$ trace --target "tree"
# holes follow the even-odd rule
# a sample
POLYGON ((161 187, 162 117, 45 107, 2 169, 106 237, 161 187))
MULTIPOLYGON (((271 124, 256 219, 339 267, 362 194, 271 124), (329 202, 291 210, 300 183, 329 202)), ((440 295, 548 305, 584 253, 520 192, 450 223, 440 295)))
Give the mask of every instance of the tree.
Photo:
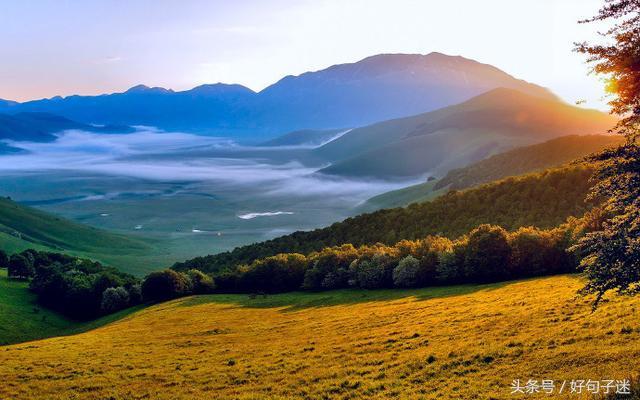
POLYGON ((364 260, 353 264, 355 279, 359 287, 367 289, 375 289, 383 287, 384 281, 384 271, 380 264, 372 260, 364 260))
POLYGON ((214 280, 208 275, 196 269, 191 269, 185 273, 190 278, 192 290, 194 294, 205 294, 212 293, 215 287, 214 280))
POLYGON ((420 262, 414 257, 409 255, 402 259, 393 271, 393 277, 394 285, 398 287, 416 287, 421 284, 420 267, 420 262))
POLYGON ((101 308, 102 312, 107 313, 112 313, 120 310, 126 308, 129 304, 129 292, 123 287, 121 286, 116 288, 112 287, 107 289, 102 293, 101 308))
POLYGON ((191 285, 187 276, 181 273, 171 270, 164 270, 149 274, 142 283, 142 293, 144 301, 162 301, 182 296, 188 294, 191 290, 191 285))
POLYGON ((31 278, 34 274, 34 269, 32 263, 32 261, 23 255, 19 254, 15 254, 10 257, 8 267, 8 276, 12 278, 19 279, 27 279, 31 278))
POLYGON ((607 150, 589 159, 599 165, 595 176, 596 180, 591 197, 604 199, 603 209, 608 218, 602 223, 602 229, 585 235, 573 249, 582 256, 580 265, 589 282, 582 290, 582 294, 596 294, 594 309, 608 291, 615 290, 623 294, 636 294, 640 292, 640 148, 639 144, 640 118, 640 0, 605 0, 605 4, 596 16, 580 22, 585 23, 612 21, 614 25, 601 35, 609 41, 603 44, 578 43, 575 50, 588 56, 587 61, 593 65, 593 72, 606 76, 606 88, 611 97, 610 104, 612 113, 623 117, 614 129, 626 138, 625 143, 618 148, 607 150))
POLYGON ((480 282, 491 282, 505 279, 508 270, 511 257, 511 248, 508 242, 507 233, 502 227, 484 224, 470 232, 465 254, 465 265, 464 267, 466 278, 471 281, 480 282))

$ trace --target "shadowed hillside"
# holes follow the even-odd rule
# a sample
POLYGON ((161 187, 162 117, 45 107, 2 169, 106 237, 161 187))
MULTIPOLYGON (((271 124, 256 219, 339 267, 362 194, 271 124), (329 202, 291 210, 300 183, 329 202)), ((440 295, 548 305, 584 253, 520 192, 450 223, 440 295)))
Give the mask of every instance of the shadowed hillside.
POLYGON ((622 136, 606 135, 589 135, 585 136, 571 136, 563 137, 539 144, 516 149, 490 157, 467 167, 450 171, 447 175, 436 183, 435 190, 447 187, 451 189, 463 189, 511 176, 515 176, 527 173, 561 165, 584 157, 590 154, 621 144, 623 140, 622 136))
POLYGON ((613 135, 587 135, 583 136, 573 135, 551 140, 540 144, 522 147, 496 155, 463 168, 451 170, 443 179, 433 180, 378 195, 368 200, 357 209, 361 212, 371 212, 379 209, 405 206, 412 203, 430 200, 445 193, 449 189, 465 189, 511 176, 515 176, 559 166, 574 161, 622 142, 622 137, 613 135))
POLYGON ((513 148, 538 143, 561 136, 577 134, 581 135, 606 133, 615 123, 615 118, 601 112, 571 106, 558 100, 540 98, 509 89, 500 88, 478 96, 464 103, 416 116, 383 122, 354 130, 316 150, 318 154, 336 162, 320 172, 334 175, 383 178, 405 177, 424 175, 441 175, 454 168, 458 168, 513 148))

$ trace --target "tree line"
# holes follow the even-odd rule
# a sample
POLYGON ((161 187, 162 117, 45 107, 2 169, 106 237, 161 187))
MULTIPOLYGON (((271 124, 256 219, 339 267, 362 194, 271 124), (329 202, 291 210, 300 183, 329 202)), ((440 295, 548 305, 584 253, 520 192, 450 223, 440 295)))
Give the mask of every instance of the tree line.
POLYGON ((306 255, 298 253, 283 253, 255 260, 248 264, 242 264, 213 275, 218 291, 244 293, 272 293, 302 290, 314 291, 347 288, 377 289, 382 288, 412 288, 442 285, 494 282, 531 277, 576 272, 580 255, 569 250, 584 234, 596 228, 602 216, 597 209, 580 219, 572 218, 558 227, 545 230, 533 227, 523 227, 510 232, 496 225, 483 224, 454 240, 441 236, 430 236, 415 240, 402 240, 393 245, 379 244, 356 246, 352 244, 328 247, 306 255))

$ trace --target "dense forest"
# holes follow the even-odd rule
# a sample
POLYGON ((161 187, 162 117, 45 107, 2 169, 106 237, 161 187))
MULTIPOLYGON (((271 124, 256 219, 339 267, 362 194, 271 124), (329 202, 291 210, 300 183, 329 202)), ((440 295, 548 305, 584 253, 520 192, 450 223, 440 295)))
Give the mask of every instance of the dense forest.
POLYGON ((173 269, 180 271, 196 269, 209 273, 216 273, 240 264, 250 264, 255 260, 283 253, 296 253, 307 254, 328 247, 349 243, 355 246, 379 243, 392 245, 403 239, 410 240, 420 239, 430 235, 440 235, 447 238, 456 238, 483 224, 498 225, 510 231, 525 226, 534 226, 540 228, 550 228, 560 225, 570 216, 581 216, 592 207, 585 200, 590 187, 591 168, 581 165, 575 165, 507 179, 464 191, 453 191, 430 202, 412 204, 407 207, 383 210, 350 218, 325 228, 307 232, 300 231, 271 240, 240 247, 228 252, 196 258, 174 265, 173 269))

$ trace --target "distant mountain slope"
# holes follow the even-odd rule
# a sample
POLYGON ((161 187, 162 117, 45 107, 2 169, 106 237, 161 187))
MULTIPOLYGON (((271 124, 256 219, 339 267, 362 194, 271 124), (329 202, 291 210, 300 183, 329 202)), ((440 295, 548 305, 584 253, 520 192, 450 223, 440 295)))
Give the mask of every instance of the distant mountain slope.
POLYGON ((557 166, 577 160, 587 155, 621 143, 623 139, 619 136, 609 135, 588 135, 582 136, 572 135, 555 139, 539 144, 517 148, 507 152, 501 153, 463 168, 451 170, 443 179, 426 182, 401 189, 381 194, 370 199, 358 208, 361 212, 369 212, 384 208, 402 207, 415 202, 430 200, 442 194, 447 190, 452 189, 461 190, 505 178, 509 176, 515 176, 538 171, 557 166))
POLYGON ((318 146, 330 140, 346 130, 342 129, 320 130, 312 130, 308 129, 306 130, 293 131, 263 143, 260 145, 267 146, 318 146))
POLYGON ((178 270, 194 268, 212 272, 283 252, 294 252, 309 253, 329 246, 351 243, 355 245, 379 243, 393 244, 402 239, 416 239, 431 234, 439 234, 451 237, 456 237, 483 223, 497 224, 511 230, 523 226, 553 227, 563 222, 570 216, 580 216, 592 206, 584 201, 590 187, 589 179, 593 171, 588 167, 579 165, 502 180, 464 191, 453 191, 430 202, 415 203, 405 208, 393 208, 353 217, 325 228, 304 232, 297 232, 271 240, 240 247, 232 251, 194 259, 173 265, 178 270))
POLYGON ((187 130, 215 134, 233 135, 264 140, 283 132, 304 129, 329 129, 370 124, 374 122, 429 111, 460 102, 497 87, 509 87, 547 99, 555 99, 554 95, 544 88, 519 80, 492 66, 461 57, 432 53, 427 55, 411 54, 386 54, 369 57, 357 62, 338 65, 319 71, 305 73, 298 76, 288 76, 258 93, 240 85, 215 84, 202 86, 181 92, 139 85, 123 93, 95 96, 79 96, 59 97, 16 104, 0 104, 0 112, 36 111, 49 112, 87 123, 139 125, 151 125, 170 130, 187 130))
POLYGON ((539 144, 514 149, 510 151, 496 155, 466 167, 450 171, 444 178, 438 181, 434 188, 464 189, 507 177, 519 175, 561 165, 581 158, 593 153, 621 144, 623 140, 621 136, 607 135, 592 135, 580 136, 572 135, 555 139, 539 144))
POLYGON ((334 175, 385 178, 416 176, 424 174, 437 175, 516 147, 537 143, 564 135, 579 134, 583 135, 604 133, 616 123, 614 118, 598 111, 578 108, 559 101, 537 97, 509 89, 499 88, 476 97, 464 103, 416 116, 383 122, 354 130, 316 150, 319 155, 336 162, 320 172, 334 175))
POLYGON ((129 132, 134 130, 132 128, 124 126, 105 126, 99 127, 76 122, 60 116, 47 113, 29 112, 24 112, 11 115, 7 114, 0 114, 0 140, 7 139, 21 141, 48 141, 56 139, 53 133, 71 129, 78 129, 96 132, 129 132))

